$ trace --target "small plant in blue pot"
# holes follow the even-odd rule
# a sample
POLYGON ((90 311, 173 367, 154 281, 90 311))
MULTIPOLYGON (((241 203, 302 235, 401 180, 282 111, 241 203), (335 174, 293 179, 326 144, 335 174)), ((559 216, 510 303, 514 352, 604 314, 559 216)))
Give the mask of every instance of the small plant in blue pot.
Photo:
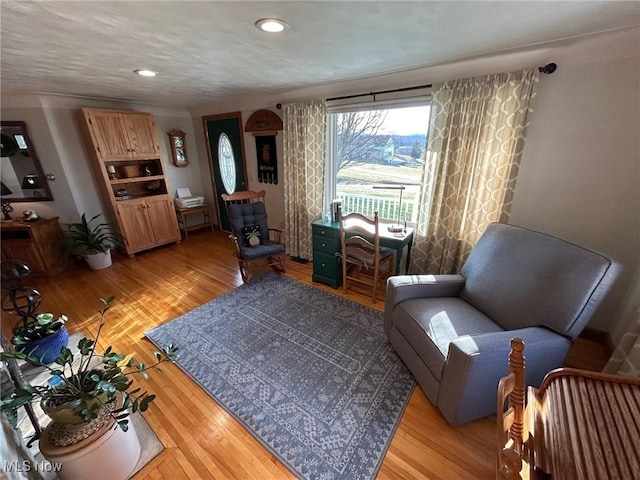
POLYGON ((68 332, 64 324, 67 320, 66 316, 62 315, 56 319, 52 313, 42 313, 35 316, 36 318, 24 317, 21 323, 13 329, 12 343, 15 345, 17 351, 30 355, 39 359, 42 364, 51 364, 56 358, 60 356, 61 349, 67 346, 69 337, 68 332))
POLYGON ((102 331, 106 324, 105 315, 115 298, 101 299, 105 307, 99 311, 100 323, 94 340, 84 337, 78 341, 76 353, 66 347, 59 349, 53 365, 44 365, 36 356, 18 352, 0 352, 0 361, 12 359, 24 361, 35 367, 43 367, 51 375, 46 385, 26 384, 15 390, 13 394, 0 402, 0 409, 14 426, 17 417, 16 408, 39 400, 44 411, 55 423, 72 425, 81 428, 102 415, 110 415, 124 433, 128 430, 129 408, 133 412, 146 410, 155 397, 134 384, 132 377, 136 373, 146 380, 150 377, 148 372, 154 369, 161 371, 159 366, 166 362, 173 363, 179 348, 171 343, 160 352, 154 352, 156 362, 150 365, 135 361, 134 356, 116 353, 110 344, 101 355, 96 351, 102 331))

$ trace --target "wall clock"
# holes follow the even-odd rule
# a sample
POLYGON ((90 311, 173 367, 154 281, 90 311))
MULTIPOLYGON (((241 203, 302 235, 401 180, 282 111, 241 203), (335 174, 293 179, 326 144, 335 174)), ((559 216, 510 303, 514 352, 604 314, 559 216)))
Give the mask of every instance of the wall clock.
POLYGON ((186 133, 180 130, 172 130, 166 133, 169 137, 170 143, 170 148, 172 155, 173 164, 177 167, 186 167, 189 163, 187 156, 187 153, 185 139, 186 133))

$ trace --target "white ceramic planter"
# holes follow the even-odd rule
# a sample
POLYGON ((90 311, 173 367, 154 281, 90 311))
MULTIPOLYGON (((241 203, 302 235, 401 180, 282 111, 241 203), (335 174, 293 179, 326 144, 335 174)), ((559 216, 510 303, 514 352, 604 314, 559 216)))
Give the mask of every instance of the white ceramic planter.
POLYGON ((89 266, 93 270, 98 270, 110 267, 112 264, 111 252, 109 248, 106 253, 99 253, 87 254, 83 255, 89 266))
POLYGON ((114 428, 113 424, 104 432, 98 432, 76 446, 72 445, 68 447, 55 447, 41 448, 43 454, 51 463, 60 463, 62 467, 58 474, 62 480, 86 480, 90 479, 119 480, 124 480, 130 477, 140 458, 141 446, 132 421, 129 421, 129 427, 127 432, 123 432, 120 428, 114 428))

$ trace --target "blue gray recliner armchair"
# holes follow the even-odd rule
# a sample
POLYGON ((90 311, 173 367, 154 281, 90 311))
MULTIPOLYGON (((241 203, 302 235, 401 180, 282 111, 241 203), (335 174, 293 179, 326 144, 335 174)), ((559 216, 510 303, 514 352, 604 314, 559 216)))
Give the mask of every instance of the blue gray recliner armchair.
POLYGON ((494 223, 489 226, 471 253, 459 275, 413 275, 392 277, 388 280, 384 319, 385 332, 394 348, 413 373, 424 392, 453 426, 495 413, 498 380, 508 373, 508 356, 511 337, 521 337, 526 345, 527 385, 538 386, 547 372, 562 365, 573 341, 584 327, 619 274, 619 265, 602 255, 551 236, 514 226, 494 223))

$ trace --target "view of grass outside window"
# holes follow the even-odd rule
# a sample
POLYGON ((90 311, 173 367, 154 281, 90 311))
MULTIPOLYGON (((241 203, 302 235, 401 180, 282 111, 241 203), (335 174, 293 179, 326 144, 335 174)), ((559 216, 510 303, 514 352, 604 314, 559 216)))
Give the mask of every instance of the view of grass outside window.
POLYGON ((375 210, 382 219, 411 223, 415 223, 417 212, 415 206, 418 196, 424 162, 430 110, 429 105, 335 113, 336 142, 335 153, 337 166, 336 197, 342 200, 343 213, 357 212, 373 217, 375 210), (399 212, 399 202, 400 190, 392 187, 405 186, 402 195, 402 208, 399 212))

